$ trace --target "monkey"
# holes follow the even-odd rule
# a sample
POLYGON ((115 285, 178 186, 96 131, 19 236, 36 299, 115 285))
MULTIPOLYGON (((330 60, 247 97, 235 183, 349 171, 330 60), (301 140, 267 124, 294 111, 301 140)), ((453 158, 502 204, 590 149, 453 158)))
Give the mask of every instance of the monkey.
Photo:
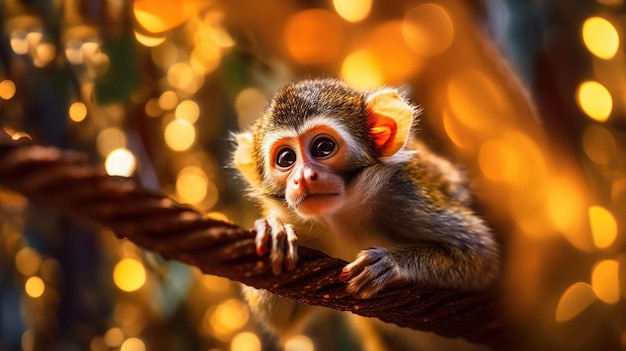
MULTIPOLYGON (((449 161, 434 153, 414 135, 421 110, 413 105, 394 88, 358 89, 336 78, 303 80, 288 84, 278 91, 260 116, 248 130, 235 135, 236 147, 232 161, 248 184, 251 197, 261 205, 264 216, 254 222, 256 252, 261 256, 268 255, 273 274, 278 275, 297 266, 297 245, 305 245, 350 262, 342 270, 337 279, 345 283, 348 292, 360 299, 370 299, 391 284, 398 282, 468 290, 483 289, 494 283, 499 273, 499 249, 488 225, 470 209, 471 196, 464 173, 449 161)), ((252 310, 271 330, 279 335, 287 335, 299 327, 314 308, 252 288, 245 288, 244 292, 252 310)))

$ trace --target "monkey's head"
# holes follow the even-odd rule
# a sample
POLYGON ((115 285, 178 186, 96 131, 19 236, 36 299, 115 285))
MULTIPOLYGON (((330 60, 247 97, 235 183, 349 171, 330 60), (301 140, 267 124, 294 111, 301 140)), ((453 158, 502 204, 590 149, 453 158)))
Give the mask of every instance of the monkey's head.
POLYGON ((415 115, 414 109, 403 100, 395 90, 387 89, 375 91, 358 90, 336 80, 308 80, 288 85, 278 91, 263 115, 253 126, 250 132, 237 135, 237 148, 234 158, 234 163, 250 184, 257 195, 282 201, 292 210, 304 218, 323 216, 343 206, 350 183, 364 168, 380 163, 392 163, 409 138, 415 115))

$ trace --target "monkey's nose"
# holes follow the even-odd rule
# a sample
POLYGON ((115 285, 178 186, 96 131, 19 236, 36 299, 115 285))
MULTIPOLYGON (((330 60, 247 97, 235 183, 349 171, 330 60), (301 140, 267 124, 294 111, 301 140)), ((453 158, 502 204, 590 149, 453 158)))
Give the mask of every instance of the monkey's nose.
POLYGON ((306 169, 302 170, 295 178, 294 176, 294 184, 298 185, 298 184, 302 183, 304 185, 309 185, 313 182, 318 178, 317 172, 311 169, 306 169))

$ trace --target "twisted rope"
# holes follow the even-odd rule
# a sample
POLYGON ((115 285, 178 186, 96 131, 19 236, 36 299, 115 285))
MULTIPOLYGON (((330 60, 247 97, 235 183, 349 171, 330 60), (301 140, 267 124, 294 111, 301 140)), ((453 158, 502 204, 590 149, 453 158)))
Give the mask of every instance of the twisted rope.
POLYGON ((109 176, 101 169, 89 164, 86 155, 38 145, 27 140, 13 140, 0 128, 0 186, 19 192, 33 201, 50 207, 78 220, 87 221, 112 229, 118 237, 124 237, 147 249, 157 252, 169 259, 176 260, 198 267, 203 273, 221 276, 306 303, 354 313, 418 330, 431 331, 447 337, 462 337, 473 342, 484 343, 496 348, 508 346, 508 333, 495 291, 467 292, 416 285, 405 285, 389 288, 374 298, 363 300, 347 295, 345 285, 337 279, 346 262, 306 247, 299 247, 299 260, 297 269, 274 277, 267 257, 257 257, 254 244, 254 233, 230 223, 208 218, 190 207, 177 203, 160 193, 148 190, 130 178, 109 176))

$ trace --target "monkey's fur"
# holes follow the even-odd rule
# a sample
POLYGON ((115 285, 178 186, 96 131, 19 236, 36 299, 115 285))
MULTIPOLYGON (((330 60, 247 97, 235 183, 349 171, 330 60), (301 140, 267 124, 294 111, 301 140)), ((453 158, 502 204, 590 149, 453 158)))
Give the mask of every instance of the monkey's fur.
MULTIPOLYGON (((275 274, 294 267, 297 259, 296 232, 298 242, 350 262, 338 278, 346 283, 346 289, 359 298, 370 298, 392 282, 403 281, 417 284, 466 289, 481 289, 492 283, 498 274, 499 263, 497 246, 488 227, 469 209, 470 195, 461 172, 449 162, 434 154, 412 134, 418 112, 393 90, 360 90, 334 79, 300 81, 286 86, 277 93, 263 114, 252 127, 250 132, 239 134, 234 162, 250 185, 251 195, 262 204, 265 217, 255 223, 257 234, 257 251, 261 254, 269 252, 275 274), (325 157, 307 157, 316 146, 331 153, 330 161, 325 157), (331 136, 310 147, 298 148, 310 141, 315 144, 317 129, 324 138, 328 132, 331 136), (285 161, 272 157, 274 149, 287 150, 285 161), (313 199, 316 187, 323 189, 321 199, 313 199), (308 201, 310 209, 300 209, 300 203, 308 201), (343 157, 339 167, 331 157, 343 157), (285 163, 288 167, 276 166, 275 162, 285 163)), ((253 310, 269 328, 283 336, 315 308, 277 297, 265 291, 247 288, 245 292, 253 310)))

